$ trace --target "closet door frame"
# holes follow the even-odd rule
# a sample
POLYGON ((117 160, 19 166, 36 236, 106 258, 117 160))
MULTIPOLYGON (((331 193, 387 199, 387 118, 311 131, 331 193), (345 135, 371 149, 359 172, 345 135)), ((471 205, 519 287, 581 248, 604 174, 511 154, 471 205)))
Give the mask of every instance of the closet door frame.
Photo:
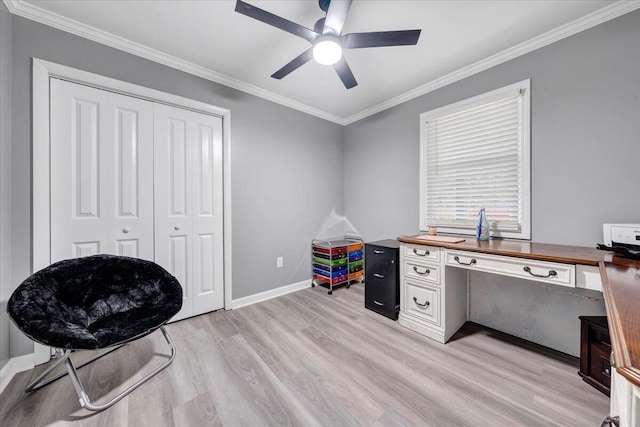
MULTIPOLYGON (((222 118, 223 137, 223 230, 224 282, 224 309, 232 309, 232 247, 231 230, 231 168, 230 110, 107 77, 39 59, 33 57, 32 70, 32 140, 33 144, 32 163, 32 231, 32 273, 37 271, 51 264, 50 179, 50 79, 56 78, 154 102, 211 115, 222 118)), ((34 366, 50 361, 50 348, 34 343, 34 366)))

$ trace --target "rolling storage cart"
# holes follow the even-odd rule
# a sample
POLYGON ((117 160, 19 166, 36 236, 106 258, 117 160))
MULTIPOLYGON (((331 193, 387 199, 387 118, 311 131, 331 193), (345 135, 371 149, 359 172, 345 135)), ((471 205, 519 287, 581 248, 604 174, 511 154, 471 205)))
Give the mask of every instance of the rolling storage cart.
POLYGON ((312 244, 312 288, 317 284, 329 288, 328 294, 331 295, 334 287, 341 286, 350 287, 351 282, 356 281, 362 282, 364 277, 364 243, 361 238, 353 237, 345 237, 344 239, 336 240, 325 240, 313 239, 312 244))

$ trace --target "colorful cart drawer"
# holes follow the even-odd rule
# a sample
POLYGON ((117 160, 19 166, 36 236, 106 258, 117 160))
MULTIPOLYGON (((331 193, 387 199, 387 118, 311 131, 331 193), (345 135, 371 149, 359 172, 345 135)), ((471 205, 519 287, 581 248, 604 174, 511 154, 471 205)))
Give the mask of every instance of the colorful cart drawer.
POLYGON ((314 244, 314 251, 317 252, 325 254, 335 255, 346 254, 348 251, 347 247, 328 248, 320 246, 315 246, 314 244))
POLYGON ((322 258, 314 257, 312 262, 322 264, 329 266, 336 267, 347 265, 348 260, 347 258, 343 258, 334 260, 327 260, 322 258))
POLYGON ((325 276, 317 274, 314 274, 314 278, 317 279, 318 283, 316 284, 324 285, 329 284, 332 286, 338 285, 339 284, 348 282, 348 276, 346 275, 337 277, 330 280, 325 276))
POLYGON ((346 267, 344 269, 338 270, 328 271, 317 268, 314 268, 313 271, 315 274, 319 274, 328 277, 334 278, 348 275, 348 271, 346 267))
POLYGON ((361 269, 361 271, 354 273, 349 274, 348 277, 350 281, 353 280, 362 280, 363 276, 363 272, 361 269))
POLYGON ((334 255, 323 253, 314 250, 313 255, 315 257, 320 258, 328 260, 334 260, 346 258, 350 255, 347 252, 339 254, 334 255))

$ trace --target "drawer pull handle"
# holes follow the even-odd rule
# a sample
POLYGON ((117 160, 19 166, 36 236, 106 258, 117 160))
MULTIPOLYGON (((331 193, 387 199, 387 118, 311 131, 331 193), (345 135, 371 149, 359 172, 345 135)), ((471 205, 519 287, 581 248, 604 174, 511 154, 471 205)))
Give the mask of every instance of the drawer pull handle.
POLYGON ((374 273, 374 277, 381 279, 384 279, 384 275, 376 273, 374 273))
POLYGON ((382 250, 374 250, 374 252, 373 250, 374 254, 384 254, 384 251, 382 250))
POLYGON ((424 272, 419 272, 417 266, 413 266, 413 268, 414 272, 420 275, 426 275, 430 274, 430 269, 426 268, 424 272))
POLYGON ((374 304, 375 304, 379 306, 383 306, 384 304, 385 303, 381 303, 375 300, 373 300, 374 304))
POLYGON ((460 264, 461 265, 473 265, 477 263, 476 259, 472 258, 469 263, 467 263, 461 262, 458 256, 454 256, 454 260, 460 264))
POLYGON ((413 299, 414 303, 420 307, 427 307, 431 304, 430 303, 427 299, 424 304, 422 304, 418 303, 417 298, 418 297, 413 297, 413 299))
POLYGON ((429 250, 424 250, 424 253, 419 253, 417 249, 414 248, 413 251, 414 254, 418 256, 427 256, 431 253, 430 252, 429 250))
POLYGON ((542 275, 536 274, 531 271, 530 267, 526 266, 524 267, 524 271, 535 277, 542 278, 546 278, 555 277, 557 276, 557 272, 554 270, 549 270, 548 274, 546 275, 542 275))

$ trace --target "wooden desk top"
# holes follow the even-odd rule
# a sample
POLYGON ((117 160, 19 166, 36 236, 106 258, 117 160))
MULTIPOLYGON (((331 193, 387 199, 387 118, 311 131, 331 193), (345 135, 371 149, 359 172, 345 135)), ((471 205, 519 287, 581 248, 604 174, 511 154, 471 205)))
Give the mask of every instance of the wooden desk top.
POLYGON ((628 380, 640 388, 640 261, 633 261, 616 258, 611 262, 604 262, 600 264, 600 269, 608 321, 614 356, 617 371, 628 380))
POLYGON ((441 247, 449 249, 477 252, 489 254, 556 262, 572 264, 579 264, 597 266, 600 262, 613 260, 613 253, 593 248, 536 243, 526 241, 494 239, 487 241, 478 241, 474 236, 464 236, 465 241, 460 243, 449 243, 430 241, 415 238, 418 236, 400 236, 398 240, 405 243, 441 247))
POLYGON ((500 240, 478 241, 475 237, 465 236, 466 241, 459 243, 445 243, 416 239, 417 236, 399 236, 398 241, 405 243, 490 254, 564 263, 599 266, 615 362, 617 371, 633 384, 640 387, 640 262, 616 257, 613 253, 585 247, 545 244, 511 240, 500 240))

